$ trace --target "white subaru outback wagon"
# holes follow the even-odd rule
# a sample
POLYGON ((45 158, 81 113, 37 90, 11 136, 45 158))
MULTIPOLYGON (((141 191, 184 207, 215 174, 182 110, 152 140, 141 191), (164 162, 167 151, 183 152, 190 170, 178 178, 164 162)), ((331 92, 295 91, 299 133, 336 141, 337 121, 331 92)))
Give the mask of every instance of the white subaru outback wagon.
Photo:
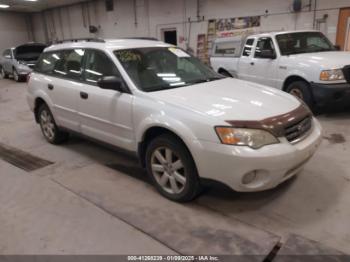
POLYGON ((101 141, 137 154, 157 189, 164 196, 172 200, 181 202, 193 199, 199 192, 202 178, 220 181, 237 191, 246 192, 266 190, 275 187, 299 172, 315 152, 321 140, 321 127, 308 108, 302 102, 290 95, 272 88, 231 78, 224 78, 181 49, 155 40, 136 39, 103 40, 95 39, 59 43, 46 48, 29 79, 27 100, 44 135, 49 143, 58 144, 67 139, 69 132, 79 133, 92 139, 101 141))

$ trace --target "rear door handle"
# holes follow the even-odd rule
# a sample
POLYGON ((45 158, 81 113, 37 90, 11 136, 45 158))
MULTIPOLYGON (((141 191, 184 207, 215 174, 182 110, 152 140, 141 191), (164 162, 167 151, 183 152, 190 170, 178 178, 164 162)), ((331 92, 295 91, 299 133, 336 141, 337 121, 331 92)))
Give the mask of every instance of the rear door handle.
POLYGON ((55 87, 51 84, 48 84, 48 88, 49 90, 53 90, 54 88, 55 87))
POLYGON ((251 62, 250 65, 252 65, 252 66, 256 64, 253 62, 251 62))
POLYGON ((86 100, 87 98, 88 100, 88 93, 82 92, 80 92, 80 96, 81 98, 86 100))

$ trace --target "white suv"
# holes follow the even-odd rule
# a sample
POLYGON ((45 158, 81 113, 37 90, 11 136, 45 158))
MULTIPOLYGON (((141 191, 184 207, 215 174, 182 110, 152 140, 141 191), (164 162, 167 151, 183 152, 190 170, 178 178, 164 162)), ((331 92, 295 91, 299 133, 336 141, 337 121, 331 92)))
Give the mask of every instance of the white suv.
POLYGON ((136 153, 147 170, 156 187, 163 196, 175 201, 189 201, 199 193, 201 178, 219 181, 238 191, 258 191, 273 188, 299 172, 316 150, 320 142, 321 128, 318 122, 306 106, 296 98, 281 91, 240 80, 222 77, 195 58, 178 48, 162 42, 142 39, 91 40, 66 42, 48 47, 44 52, 29 80, 28 101, 37 121, 40 125, 44 136, 49 142, 55 144, 60 143, 68 138, 68 132, 80 133, 84 135, 136 153))

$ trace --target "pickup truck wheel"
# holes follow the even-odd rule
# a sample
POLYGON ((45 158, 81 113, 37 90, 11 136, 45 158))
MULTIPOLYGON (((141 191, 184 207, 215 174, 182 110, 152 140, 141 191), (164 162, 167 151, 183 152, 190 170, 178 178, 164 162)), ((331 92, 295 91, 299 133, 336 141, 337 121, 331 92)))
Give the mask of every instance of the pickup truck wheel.
POLYGON ((40 126, 43 134, 45 138, 49 143, 54 144, 60 144, 68 139, 69 135, 68 133, 62 131, 58 128, 56 124, 53 116, 50 110, 46 104, 41 105, 41 106, 38 111, 38 117, 40 126))
POLYGON ((1 75, 2 79, 7 79, 8 77, 8 75, 5 71, 3 67, 1 67, 1 75))
POLYGON ((147 171, 154 185, 161 194, 172 201, 181 202, 187 202, 193 200, 198 194, 200 187, 200 182, 198 176, 196 167, 190 153, 181 140, 174 136, 169 134, 165 134, 158 137, 151 141, 146 152, 146 165, 147 171))
POLYGON ((296 81, 294 82, 293 82, 287 87, 286 92, 302 100, 311 108, 313 108, 314 104, 313 102, 312 95, 309 88, 309 84, 303 81, 296 81))
POLYGON ((233 78, 233 76, 228 72, 224 70, 220 71, 219 73, 224 76, 233 78))

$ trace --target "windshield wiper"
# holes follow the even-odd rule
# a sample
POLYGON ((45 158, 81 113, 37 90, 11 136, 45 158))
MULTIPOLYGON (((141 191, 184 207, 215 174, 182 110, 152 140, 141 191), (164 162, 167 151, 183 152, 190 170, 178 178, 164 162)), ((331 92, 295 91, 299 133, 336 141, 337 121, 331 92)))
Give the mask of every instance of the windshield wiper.
POLYGON ((183 84, 175 85, 165 85, 149 87, 143 91, 149 92, 166 90, 171 89, 183 87, 194 84, 204 83, 219 80, 226 78, 224 77, 211 77, 204 79, 200 79, 187 82, 183 84))
POLYGON ((195 84, 209 82, 223 79, 223 77, 210 77, 205 79, 200 79, 188 82, 188 83, 193 84, 195 84))

